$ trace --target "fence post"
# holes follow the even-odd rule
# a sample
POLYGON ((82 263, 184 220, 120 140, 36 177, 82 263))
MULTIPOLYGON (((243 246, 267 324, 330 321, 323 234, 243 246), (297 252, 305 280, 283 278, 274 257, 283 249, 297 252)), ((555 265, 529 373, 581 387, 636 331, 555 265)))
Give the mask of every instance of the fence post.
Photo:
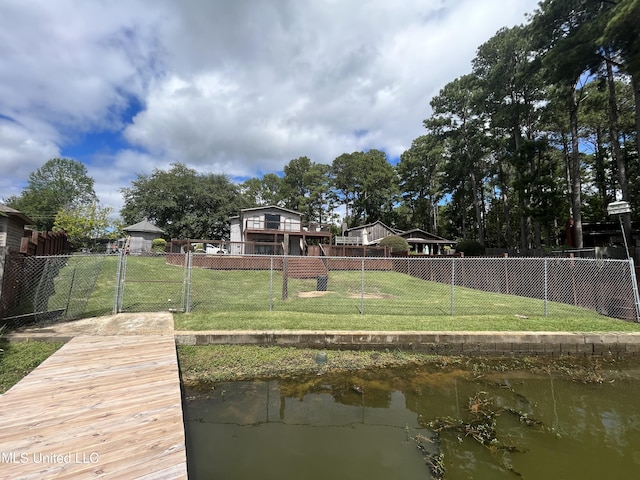
POLYGON ((364 305, 365 283, 365 258, 363 257, 361 261, 361 300, 360 311, 361 315, 364 315, 364 305))
POLYGON ((544 317, 546 318, 548 315, 548 260, 546 257, 544 260, 544 317))
POLYGON ((118 254, 118 260, 116 274, 116 283, 114 299, 113 310, 113 315, 119 313, 119 309, 120 293, 122 278, 123 253, 122 248, 118 254))
POLYGON ((450 309, 450 315, 453 316, 454 314, 454 301, 455 279, 455 258, 456 257, 452 258, 451 275, 451 293, 450 298, 451 302, 450 309))
POLYGON ((286 255, 282 257, 282 270, 283 274, 282 293, 282 299, 283 301, 288 299, 288 264, 287 257, 286 255))
POLYGON ((636 314, 636 321, 640 323, 640 298, 635 270, 634 261, 632 257, 629 257, 628 260, 629 262, 630 274, 632 281, 632 286, 634 295, 634 299, 636 314))
POLYGON ((189 249, 185 254, 186 274, 186 292, 185 313, 191 313, 191 285, 192 263, 192 256, 193 252, 189 249))
POLYGON ((74 266, 72 274, 72 276, 70 284, 69 293, 67 297, 67 300, 65 308, 65 319, 68 314, 70 303, 71 297, 72 297, 75 280, 77 268, 77 266, 74 266))
POLYGON ((270 280, 269 287, 269 311, 273 311, 273 269, 274 265, 273 256, 271 256, 270 259, 270 277, 269 282, 270 280))

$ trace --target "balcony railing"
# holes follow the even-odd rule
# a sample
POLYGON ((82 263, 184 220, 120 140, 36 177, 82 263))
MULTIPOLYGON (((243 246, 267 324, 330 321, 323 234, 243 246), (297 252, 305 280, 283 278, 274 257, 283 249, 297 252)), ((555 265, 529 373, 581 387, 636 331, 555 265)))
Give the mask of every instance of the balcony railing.
POLYGON ((330 224, 323 224, 315 222, 302 222, 294 220, 282 219, 280 221, 274 220, 257 220, 247 219, 244 224, 244 231, 267 231, 290 232, 302 233, 305 232, 330 234, 330 224))

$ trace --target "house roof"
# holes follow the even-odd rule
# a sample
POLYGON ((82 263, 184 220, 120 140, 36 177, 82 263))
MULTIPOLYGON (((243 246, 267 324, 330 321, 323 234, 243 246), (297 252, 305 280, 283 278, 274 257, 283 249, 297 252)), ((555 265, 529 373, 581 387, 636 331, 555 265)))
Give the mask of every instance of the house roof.
POLYGON ((371 223, 370 223, 349 228, 348 228, 344 231, 346 232, 360 230, 373 226, 378 224, 381 225, 389 231, 398 233, 403 231, 390 227, 379 220, 376 221, 371 223))
POLYGON ((443 244, 453 244, 457 242, 449 240, 418 228, 414 229, 400 233, 399 236, 403 237, 410 243, 427 243, 434 244, 432 243, 443 244))
POLYGON ((290 213, 297 215, 302 216, 302 213, 300 212, 288 209, 274 205, 269 205, 271 206, 266 206, 246 208, 241 210, 242 213, 247 212, 252 212, 264 210, 272 210, 274 209, 290 213))
POLYGON ((18 210, 14 209, 3 204, 0 204, 0 214, 7 217, 13 217, 18 218, 23 221, 25 225, 32 225, 36 222, 18 210))
POLYGON ((123 230, 129 232, 138 232, 161 233, 165 231, 157 227, 146 220, 141 221, 135 224, 124 228, 123 230))

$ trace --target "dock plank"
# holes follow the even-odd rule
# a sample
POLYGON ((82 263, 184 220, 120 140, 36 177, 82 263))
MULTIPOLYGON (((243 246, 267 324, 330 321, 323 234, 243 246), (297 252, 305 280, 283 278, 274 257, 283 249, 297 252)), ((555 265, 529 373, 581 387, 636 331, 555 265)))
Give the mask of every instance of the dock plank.
POLYGON ((148 336, 80 336, 72 339, 20 382, 0 397, 0 478, 31 479, 129 478, 187 479, 185 442, 181 395, 175 343, 172 335, 148 336))

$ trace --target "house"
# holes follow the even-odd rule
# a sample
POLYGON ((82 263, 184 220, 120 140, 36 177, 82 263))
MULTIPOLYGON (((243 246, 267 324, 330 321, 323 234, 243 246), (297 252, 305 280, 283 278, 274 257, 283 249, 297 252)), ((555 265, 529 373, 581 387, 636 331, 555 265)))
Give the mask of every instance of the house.
POLYGON ((19 211, 2 204, 0 204, 0 257, 4 257, 9 251, 16 252, 20 252, 22 239, 24 235, 25 226, 35 224, 35 222, 19 211))
POLYGON ((349 245, 375 245, 384 237, 392 235, 398 235, 401 231, 390 227, 379 220, 375 222, 346 229, 343 232, 343 236, 339 237, 336 237, 336 245, 342 244, 349 245))
POLYGON ((399 233, 399 236, 403 237, 410 246, 410 251, 418 253, 436 255, 443 254, 445 246, 453 247, 457 242, 446 239, 422 230, 418 228, 399 233))
POLYGON ((165 231, 152 224, 146 220, 144 220, 133 225, 127 227, 123 229, 128 235, 126 242, 125 250, 129 253, 148 253, 152 251, 152 241, 157 238, 161 238, 165 231))
POLYGON ((238 216, 230 217, 230 254, 276 254, 299 255, 315 254, 314 248, 309 248, 320 243, 330 242, 331 236, 330 226, 317 223, 302 223, 302 213, 276 206, 266 206, 243 209, 238 216))
POLYGON ((19 211, 0 203, 0 298, 2 298, 2 289, 4 274, 5 263, 9 253, 19 253, 21 249, 21 245, 25 230, 25 226, 35 224, 35 222, 19 211))
POLYGON ((378 221, 364 225, 350 228, 344 230, 344 235, 340 237, 335 237, 335 241, 336 245, 355 245, 370 246, 379 244, 380 240, 388 236, 395 235, 405 238, 411 247, 411 251, 418 253, 431 254, 443 254, 445 246, 454 246, 456 242, 438 236, 417 228, 406 231, 401 230, 390 227, 378 220, 378 221))

